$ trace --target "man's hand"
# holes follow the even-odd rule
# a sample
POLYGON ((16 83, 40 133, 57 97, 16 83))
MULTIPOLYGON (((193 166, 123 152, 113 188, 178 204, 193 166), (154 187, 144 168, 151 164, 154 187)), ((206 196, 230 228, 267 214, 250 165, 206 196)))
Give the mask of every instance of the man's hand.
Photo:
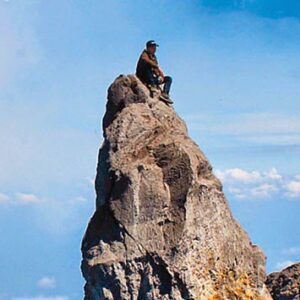
POLYGON ((164 78, 162 76, 158 76, 158 83, 161 84, 164 82, 164 78))

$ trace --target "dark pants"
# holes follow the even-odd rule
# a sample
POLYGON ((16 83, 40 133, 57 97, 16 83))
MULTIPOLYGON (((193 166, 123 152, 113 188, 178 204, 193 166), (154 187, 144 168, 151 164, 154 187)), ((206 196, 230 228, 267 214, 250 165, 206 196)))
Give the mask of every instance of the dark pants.
MULTIPOLYGON (((146 75, 147 75, 147 82, 145 83, 153 85, 158 85, 162 83, 160 83, 159 83, 157 75, 156 77, 151 70, 149 70, 146 75)), ((164 84, 163 91, 164 93, 169 94, 171 85, 172 83, 172 78, 169 76, 165 76, 164 79, 164 81, 162 82, 164 84)))

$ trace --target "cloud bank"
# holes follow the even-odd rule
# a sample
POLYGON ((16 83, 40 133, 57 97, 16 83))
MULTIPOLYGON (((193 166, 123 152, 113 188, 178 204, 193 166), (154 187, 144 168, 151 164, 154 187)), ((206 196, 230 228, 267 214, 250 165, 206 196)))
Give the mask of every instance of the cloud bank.
POLYGON ((224 186, 226 192, 227 192, 232 196, 239 199, 266 199, 280 195, 280 196, 292 199, 300 199, 300 176, 298 175, 292 177, 285 177, 279 173, 277 169, 274 167, 269 170, 262 172, 255 170, 246 170, 239 168, 235 168, 223 170, 216 170, 215 175, 220 179, 224 186))

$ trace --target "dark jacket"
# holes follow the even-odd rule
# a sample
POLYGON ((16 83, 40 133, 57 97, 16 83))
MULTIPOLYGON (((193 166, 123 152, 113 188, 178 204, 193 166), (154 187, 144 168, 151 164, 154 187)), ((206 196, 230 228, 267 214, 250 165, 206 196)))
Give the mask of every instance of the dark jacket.
POLYGON ((157 75, 159 75, 159 71, 158 62, 156 57, 155 54, 152 54, 148 53, 146 49, 145 49, 140 56, 140 57, 137 64, 136 70, 136 74, 139 79, 143 82, 146 83, 147 81, 147 74, 148 72, 152 72, 157 75))

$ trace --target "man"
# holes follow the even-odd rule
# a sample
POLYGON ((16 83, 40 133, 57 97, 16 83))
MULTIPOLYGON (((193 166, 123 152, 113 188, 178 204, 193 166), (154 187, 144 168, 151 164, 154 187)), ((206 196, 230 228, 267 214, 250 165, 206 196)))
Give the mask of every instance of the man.
POLYGON ((169 76, 164 76, 163 71, 159 68, 157 59, 155 53, 158 46, 154 40, 151 40, 146 43, 146 49, 142 53, 137 64, 136 70, 136 74, 139 79, 145 84, 149 87, 151 94, 155 91, 157 86, 160 84, 164 84, 163 91, 160 96, 161 100, 162 100, 170 104, 174 103, 169 96, 170 87, 173 79, 169 76))

